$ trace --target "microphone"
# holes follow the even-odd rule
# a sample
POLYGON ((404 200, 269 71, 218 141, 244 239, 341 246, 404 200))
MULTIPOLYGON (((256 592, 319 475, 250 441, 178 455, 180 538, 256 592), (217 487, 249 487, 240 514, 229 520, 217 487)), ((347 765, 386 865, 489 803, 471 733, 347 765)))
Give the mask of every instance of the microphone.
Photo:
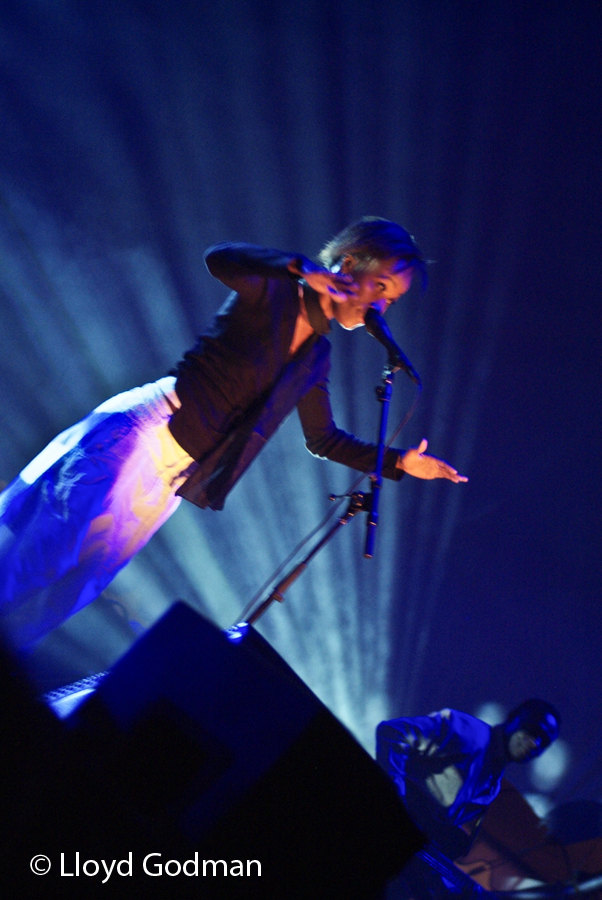
POLYGON ((374 307, 370 307, 367 311, 364 319, 366 330, 384 346, 388 353, 388 366, 392 372, 403 370, 418 387, 422 387, 420 376, 395 341, 385 320, 374 307))

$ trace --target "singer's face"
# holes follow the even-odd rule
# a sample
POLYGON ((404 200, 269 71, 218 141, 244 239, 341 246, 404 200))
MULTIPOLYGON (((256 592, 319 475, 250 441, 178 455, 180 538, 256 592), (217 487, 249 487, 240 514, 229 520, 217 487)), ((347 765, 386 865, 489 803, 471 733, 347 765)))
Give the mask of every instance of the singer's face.
POLYGON ((347 257, 341 270, 352 275, 358 288, 357 293, 342 302, 333 302, 332 309, 335 318, 343 328, 350 330, 362 326, 366 312, 371 307, 375 307, 382 316, 391 304, 408 291, 411 285, 413 274, 413 268, 408 268, 405 262, 394 259, 378 261, 368 270, 354 267, 352 257, 347 257))

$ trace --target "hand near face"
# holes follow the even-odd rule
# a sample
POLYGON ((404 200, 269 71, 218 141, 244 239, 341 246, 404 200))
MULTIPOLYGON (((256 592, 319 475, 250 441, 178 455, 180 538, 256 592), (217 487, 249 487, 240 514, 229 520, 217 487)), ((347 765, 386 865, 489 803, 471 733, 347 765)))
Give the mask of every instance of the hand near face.
POLYGON ((296 265, 288 267, 293 273, 300 276, 316 292, 331 299, 334 303, 343 303, 356 296, 358 292, 358 286, 351 275, 341 272, 335 272, 317 265, 307 258, 301 258, 296 265))
POLYGON ((304 279, 310 287, 320 295, 323 310, 329 319, 335 318, 344 329, 351 330, 364 325, 366 311, 372 306, 383 316, 388 307, 409 290, 414 272, 407 264, 395 259, 378 260, 367 267, 359 265, 352 256, 346 257, 336 271, 329 270, 314 263, 306 257, 299 256, 287 266, 290 272, 304 279))
POLYGON ((428 444, 427 440, 423 439, 417 448, 410 448, 400 459, 400 467, 408 474, 421 479, 430 480, 438 478, 444 478, 456 483, 469 481, 467 477, 458 474, 457 470, 444 461, 425 454, 428 444))

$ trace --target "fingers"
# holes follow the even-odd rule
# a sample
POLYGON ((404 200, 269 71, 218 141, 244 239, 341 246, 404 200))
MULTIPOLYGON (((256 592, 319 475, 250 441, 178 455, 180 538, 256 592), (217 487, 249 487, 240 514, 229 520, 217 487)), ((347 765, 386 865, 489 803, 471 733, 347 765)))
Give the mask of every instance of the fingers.
POLYGON ((437 477, 443 477, 455 483, 463 482, 467 482, 468 478, 459 474, 455 469, 448 464, 443 462, 444 461, 437 460, 438 468, 439 469, 437 477))
POLYGON ((443 476, 455 483, 466 482, 468 481, 468 477, 464 476, 458 474, 456 470, 451 470, 450 473, 443 476))
POLYGON ((428 446, 428 442, 427 439, 422 439, 417 449, 418 454, 423 454, 426 450, 428 446))
POLYGON ((306 265, 303 273, 306 283, 320 294, 328 295, 334 302, 342 302, 354 297, 357 295, 359 288, 352 276, 345 273, 337 273, 315 266, 306 265))
POLYGON ((352 295, 357 294, 359 287, 350 275, 340 274, 332 274, 329 278, 329 290, 333 290, 337 293, 340 293, 346 295, 352 295))
POLYGON ((327 286, 327 290, 329 295, 333 301, 338 303, 347 301, 356 297, 359 289, 357 284, 352 280, 348 282, 341 283, 339 280, 342 276, 336 276, 336 280, 333 279, 327 286))

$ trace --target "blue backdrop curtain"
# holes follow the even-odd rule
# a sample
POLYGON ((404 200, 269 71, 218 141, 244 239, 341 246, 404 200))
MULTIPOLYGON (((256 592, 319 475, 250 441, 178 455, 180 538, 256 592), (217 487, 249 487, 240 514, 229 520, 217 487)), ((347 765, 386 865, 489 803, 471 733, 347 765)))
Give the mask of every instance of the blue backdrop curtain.
MULTIPOLYGON (((326 239, 360 214, 382 215, 406 224, 433 263, 427 295, 415 288, 389 315, 392 331, 424 378, 424 396, 399 441, 407 447, 428 436, 431 450, 471 476, 468 486, 412 481, 385 485, 375 560, 363 560, 363 521, 345 528, 260 626, 275 647, 368 748, 379 719, 451 706, 475 713, 490 701, 507 710, 526 696, 543 695, 563 710, 568 771, 551 789, 553 800, 602 797, 597 709, 601 689, 600 416, 600 12, 598 3, 427 2, 261 2, 173 2, 4 0, 0 15, 0 385, 0 479, 8 481, 55 435, 110 395, 166 374, 227 294, 204 270, 201 252, 215 240, 244 240, 315 254, 326 239)), ((271 571, 328 510, 327 495, 346 490, 354 475, 308 455, 293 415, 235 490, 220 514, 183 507, 97 602, 46 640, 29 663, 40 690, 105 668, 179 596, 224 627, 230 624, 271 571)), ((379 411, 373 395, 383 361, 383 349, 363 332, 333 331, 332 399, 337 423, 365 438, 375 436, 379 411)), ((412 384, 398 376, 391 419, 399 422, 415 398, 412 384)))

